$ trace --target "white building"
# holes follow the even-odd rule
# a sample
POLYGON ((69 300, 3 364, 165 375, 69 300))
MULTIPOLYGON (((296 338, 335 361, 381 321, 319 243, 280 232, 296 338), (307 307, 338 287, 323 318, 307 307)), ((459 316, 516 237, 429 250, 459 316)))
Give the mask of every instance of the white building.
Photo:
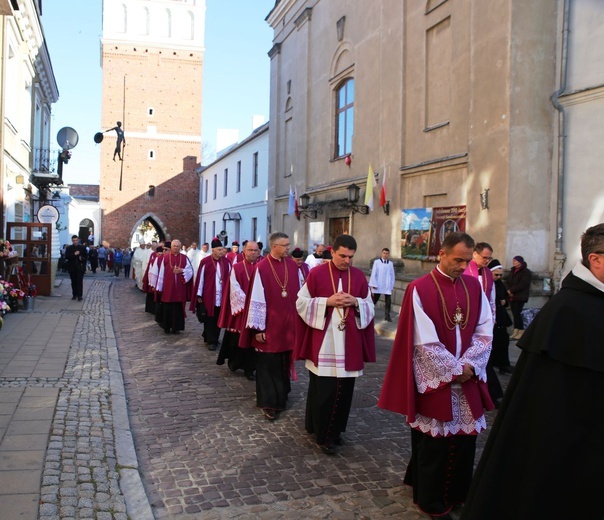
POLYGON ((50 148, 50 129, 51 105, 57 101, 59 95, 40 19, 41 1, 21 0, 12 2, 0 1, 0 19, 2 38, 0 53, 2 64, 0 68, 0 91, 2 98, 0 105, 0 121, 3 126, 0 135, 0 236, 4 235, 6 222, 32 222, 39 206, 39 199, 47 195, 50 185, 62 183, 56 172, 56 159, 50 148))
POLYGON ((255 240, 267 245, 267 234, 271 234, 271 223, 267 219, 268 155, 268 135, 269 123, 266 123, 241 142, 218 154, 218 158, 200 172, 200 243, 211 242, 213 237, 220 235, 225 245, 229 245, 234 241, 255 240))

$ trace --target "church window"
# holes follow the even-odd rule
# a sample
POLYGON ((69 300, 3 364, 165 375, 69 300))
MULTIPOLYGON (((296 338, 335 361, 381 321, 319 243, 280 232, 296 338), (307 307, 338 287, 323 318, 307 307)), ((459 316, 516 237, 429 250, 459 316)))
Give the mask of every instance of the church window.
POLYGON ((335 141, 336 139, 335 154, 336 157, 343 157, 352 153, 352 140, 354 133, 354 79, 350 78, 342 83, 336 91, 336 130, 335 141))

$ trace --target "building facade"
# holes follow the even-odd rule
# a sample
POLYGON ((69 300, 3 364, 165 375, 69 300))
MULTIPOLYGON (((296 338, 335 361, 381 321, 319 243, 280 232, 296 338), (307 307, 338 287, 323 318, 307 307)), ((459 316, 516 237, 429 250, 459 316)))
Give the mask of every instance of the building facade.
POLYGON ((604 4, 595 0, 560 0, 559 7, 558 40, 557 44, 558 84, 553 99, 557 112, 554 145, 555 149, 553 171, 556 179, 554 201, 555 212, 556 248, 559 258, 558 267, 564 272, 572 269, 580 257, 579 242, 581 234, 587 227, 604 222, 604 186, 602 168, 604 161, 604 150, 601 144, 604 139, 604 129, 601 123, 604 113, 604 4))
POLYGON ((366 265, 385 246, 404 259, 406 274, 419 274, 433 267, 442 238, 451 229, 467 230, 477 241, 491 242, 499 259, 509 268, 514 255, 523 255, 532 270, 551 273, 555 266, 555 205, 556 181, 555 140, 557 112, 550 98, 558 87, 557 45, 560 28, 560 2, 503 0, 484 2, 477 0, 376 0, 368 10, 365 0, 279 0, 266 19, 274 30, 271 58, 271 110, 268 213, 275 225, 304 243, 329 242, 341 231, 352 233, 360 243, 355 262, 366 265), (309 212, 299 221, 288 214, 288 185, 309 196, 309 212), (362 212, 370 164, 376 175, 373 199, 374 211, 362 212), (361 187, 360 199, 355 205, 347 201, 347 188, 353 183, 361 187), (385 177, 389 213, 379 208, 379 194, 385 177))
POLYGON ((268 246, 267 233, 271 233, 270 224, 267 218, 268 157, 269 122, 254 130, 252 134, 242 141, 219 153, 215 161, 201 170, 200 177, 201 208, 200 219, 200 243, 210 242, 217 235, 227 247, 234 241, 255 240, 268 246))
POLYGON ((50 186, 62 183, 56 171, 56 162, 50 149, 50 129, 51 105, 58 100, 58 90, 40 19, 41 11, 41 1, 26 0, 12 1, 1 0, 0 5, 0 63, 0 118, 1 122, 0 133, 0 236, 4 236, 7 222, 33 222, 41 200, 47 198, 50 186))
POLYGON ((117 246, 128 247, 139 226, 145 222, 153 226, 161 239, 179 238, 184 242, 195 240, 199 233, 197 215, 190 209, 197 207, 199 198, 196 157, 201 153, 201 114, 205 16, 205 0, 103 0, 103 32, 101 47, 103 75, 102 127, 100 200, 103 211, 103 239, 117 246), (126 146, 118 146, 121 130, 126 146))

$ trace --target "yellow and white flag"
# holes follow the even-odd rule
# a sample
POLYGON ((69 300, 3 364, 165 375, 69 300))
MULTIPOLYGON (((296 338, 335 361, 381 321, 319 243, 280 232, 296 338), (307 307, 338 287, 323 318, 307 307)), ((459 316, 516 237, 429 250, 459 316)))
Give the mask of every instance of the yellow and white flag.
POLYGON ((373 197, 374 189, 377 185, 374 174, 371 164, 369 164, 367 181, 365 199, 365 205, 368 206, 370 211, 373 211, 374 207, 373 197))

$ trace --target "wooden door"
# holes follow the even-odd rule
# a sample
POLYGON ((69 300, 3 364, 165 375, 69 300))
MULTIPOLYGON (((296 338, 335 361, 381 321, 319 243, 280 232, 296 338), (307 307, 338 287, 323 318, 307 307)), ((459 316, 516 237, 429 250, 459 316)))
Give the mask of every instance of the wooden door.
POLYGON ((39 295, 49 296, 51 292, 51 258, 52 224, 16 222, 8 222, 7 227, 7 236, 12 246, 19 254, 19 261, 18 265, 22 270, 25 281, 35 285, 39 295))
POLYGON ((349 217, 341 217, 337 218, 329 218, 329 245, 333 244, 336 237, 342 234, 349 234, 349 217))

